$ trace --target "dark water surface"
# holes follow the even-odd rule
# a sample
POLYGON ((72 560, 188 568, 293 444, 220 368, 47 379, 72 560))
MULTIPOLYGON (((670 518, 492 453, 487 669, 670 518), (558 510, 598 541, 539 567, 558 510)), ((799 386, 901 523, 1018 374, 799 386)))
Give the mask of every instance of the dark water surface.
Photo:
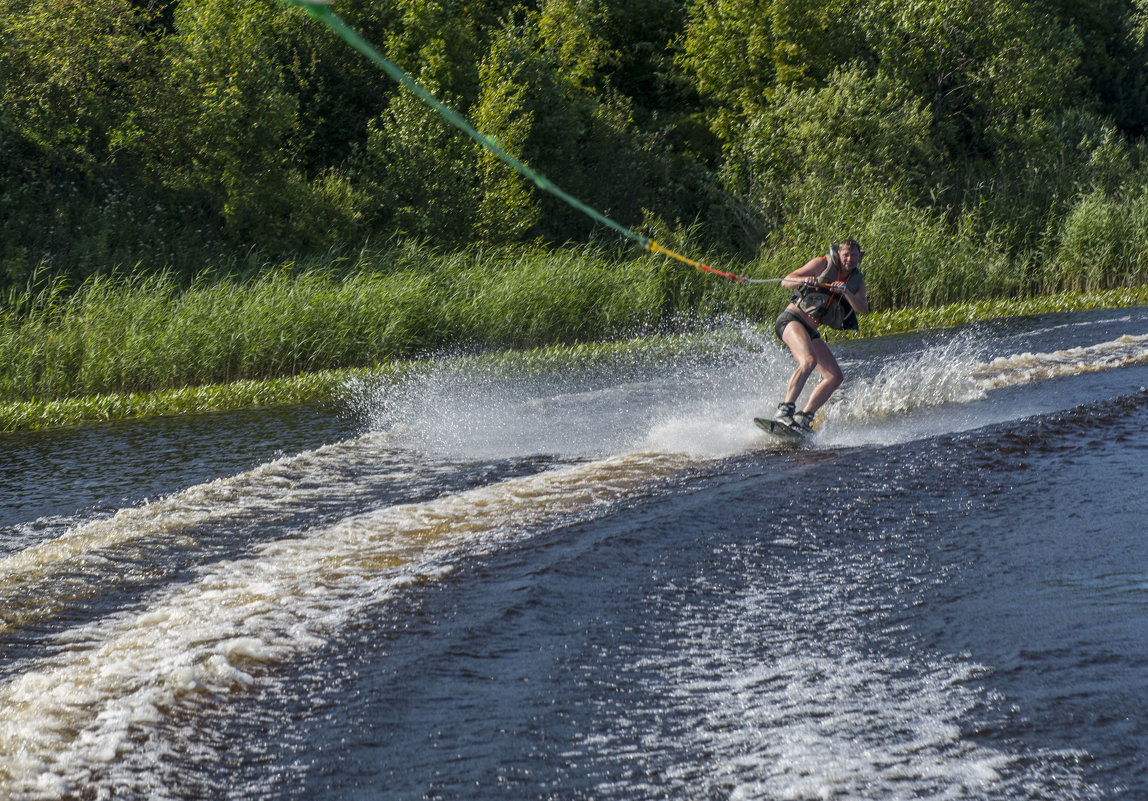
POLYGON ((848 378, 808 448, 778 451, 748 420, 773 406, 790 364, 760 331, 724 331, 685 341, 675 363, 605 365, 562 374, 491 374, 445 359, 403 385, 349 388, 347 408, 308 407, 82 427, 0 438, 0 797, 20 798, 453 799, 1131 798, 1148 795, 1148 475, 1148 309, 1018 319, 955 333, 873 340, 839 346, 848 378))

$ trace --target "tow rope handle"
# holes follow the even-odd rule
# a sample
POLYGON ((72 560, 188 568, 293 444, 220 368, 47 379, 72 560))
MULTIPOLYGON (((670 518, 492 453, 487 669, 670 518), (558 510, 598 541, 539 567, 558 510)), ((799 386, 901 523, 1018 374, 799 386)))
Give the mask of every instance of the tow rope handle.
POLYGON ((663 255, 677 260, 702 272, 713 274, 731 281, 743 284, 754 284, 777 283, 782 282, 782 278, 760 279, 753 279, 717 269, 705 263, 690 259, 667 248, 652 240, 646 239, 645 248, 651 252, 663 255))

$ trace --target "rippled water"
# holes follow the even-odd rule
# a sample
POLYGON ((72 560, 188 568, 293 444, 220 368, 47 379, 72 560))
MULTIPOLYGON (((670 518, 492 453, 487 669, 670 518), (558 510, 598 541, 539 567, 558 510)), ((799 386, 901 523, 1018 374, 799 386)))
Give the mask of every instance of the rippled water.
POLYGON ((627 360, 555 374, 473 370, 465 360, 441 359, 402 385, 349 387, 346 407, 272 410, 85 427, 0 437, 0 790, 13 798, 762 798, 1125 798, 1147 793, 1148 691, 1148 491, 1148 309, 1011 320, 954 334, 887 338, 840 346, 848 379, 807 448, 779 451, 748 420, 773 406, 790 366, 774 342, 756 330, 723 330, 684 346, 673 363, 627 360))

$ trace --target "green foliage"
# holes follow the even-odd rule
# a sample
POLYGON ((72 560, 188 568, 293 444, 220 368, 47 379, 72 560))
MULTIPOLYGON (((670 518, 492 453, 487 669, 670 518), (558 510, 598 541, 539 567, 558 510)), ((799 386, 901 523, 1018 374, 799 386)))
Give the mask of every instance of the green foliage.
POLYGON ((1122 131, 1135 136, 1143 136, 1148 130, 1148 45, 1144 33, 1148 14, 1143 0, 1093 0, 1089 2, 1074 0, 1052 0, 1048 4, 1062 20, 1073 28, 1082 41, 1081 59, 1078 71, 1082 79, 1087 81, 1095 98, 1098 111, 1110 118, 1122 131))
POLYGON ((731 190, 752 200, 767 221, 777 222, 794 216, 794 208, 802 208, 811 194, 854 196, 871 191, 873 187, 899 188, 916 197, 924 194, 934 156, 927 113, 917 98, 894 80, 855 69, 835 71, 824 88, 780 89, 770 107, 749 120, 738 147, 730 152, 727 162, 727 180, 731 190))
POLYGON ((433 238, 453 244, 464 242, 473 222, 477 200, 475 152, 465 134, 450 126, 438 115, 409 93, 403 92, 395 95, 388 109, 370 125, 365 155, 366 186, 373 203, 369 212, 374 220, 385 223, 401 235, 416 238, 433 238))
POLYGON ((970 171, 970 179, 978 176, 980 182, 965 191, 962 206, 996 229, 1011 251, 1018 253, 1036 249, 1051 224, 1055 228, 1081 194, 1095 191, 1111 193, 1138 186, 1141 180, 1136 152, 1108 121, 1092 113, 1071 109, 1048 117, 1038 114, 1029 119, 1023 129, 1016 132, 1017 147, 1008 151, 1016 155, 1007 165, 970 171))
POLYGON ((425 86, 439 88, 446 96, 460 99, 462 108, 467 108, 479 92, 477 65, 482 54, 485 29, 495 25, 500 17, 498 4, 484 0, 401 0, 395 4, 401 12, 401 16, 389 30, 384 41, 380 43, 393 60, 411 74, 419 76, 425 86))
POLYGON ((770 13, 774 3, 770 0, 750 0, 732 3, 697 0, 692 5, 679 60, 680 66, 689 73, 699 94, 708 101, 713 128, 723 141, 733 141, 745 115, 766 105, 773 94, 776 72, 774 65, 775 49, 770 13))
MULTIPOLYGON (((0 289, 66 277, 48 293, 56 326, 12 352, 26 393, 71 393, 213 381, 345 365, 470 339, 493 346, 589 336, 662 321, 680 309, 766 316, 785 293, 746 293, 655 260, 635 259, 618 268, 586 245, 612 235, 477 147, 297 8, 272 0, 196 0, 150 4, 120 0, 0 0, 0 289), (392 243, 385 269, 362 265, 346 282, 300 269, 268 275, 263 264, 335 262, 377 241, 392 243), (335 342, 312 333, 327 314, 306 307, 302 297, 318 297, 349 320, 335 342), (541 242, 564 248, 555 254, 489 248, 541 242), (125 292, 138 316, 130 320, 111 308, 125 292), (427 243, 413 260, 400 256, 403 242, 427 243), (189 372, 196 359, 213 365, 210 376, 189 372), (427 256, 478 247, 470 256, 427 256), (130 350, 146 368, 111 352, 130 350)), ((423 83, 561 188, 624 224, 648 231, 686 231, 680 247, 712 259, 750 257, 758 275, 782 275, 845 233, 865 241, 873 306, 935 305, 992 296, 1142 284, 1148 112, 1148 6, 1141 0, 690 0, 552 0, 526 5, 498 0, 401 0, 384 4, 339 4, 337 12, 423 83)), ((48 324, 28 310, 19 330, 48 324)))
POLYGON ((941 144, 954 153, 962 146, 975 145, 980 137, 1021 122, 1034 111, 1060 109, 1080 99, 1082 83, 1075 73, 1081 44, 1075 33, 1037 5, 1017 0, 880 0, 863 4, 859 14, 864 46, 874 64, 913 89, 930 106, 941 144))
POLYGON ((1126 199, 1119 199, 1100 193, 1093 193, 1082 198, 1065 217, 1059 239, 1055 262, 1059 269, 1046 279, 1042 288, 1054 287, 1080 291, 1094 291, 1144 285, 1148 270, 1148 195, 1142 192, 1126 199))
MULTIPOLYGON (((534 113, 527 108, 527 87, 533 69, 537 67, 532 40, 527 29, 508 23, 492 41, 490 52, 481 65, 481 92, 472 117, 478 129, 496 138, 506 151, 517 158, 523 158, 523 149, 532 132, 534 113)), ((538 200, 524 179, 484 148, 478 149, 479 170, 478 235, 485 242, 499 244, 521 241, 531 230, 541 214, 538 200)))
POLYGON ((164 131, 169 147, 166 153, 175 174, 166 179, 208 191, 219 203, 225 225, 235 237, 248 242, 269 241, 291 235, 290 221, 293 208, 304 200, 306 188, 293 166, 292 138, 296 128, 298 98, 290 91, 281 50, 283 39, 270 35, 276 28, 298 23, 288 9, 271 5, 254 5, 240 0, 201 0, 177 6, 175 21, 178 36, 167 38, 171 94, 163 100, 164 131))
POLYGON ((523 346, 615 335, 658 319, 662 309, 661 286, 646 260, 615 264, 596 251, 500 251, 446 255, 421 248, 364 254, 343 273, 286 268, 271 270, 248 282, 204 276, 185 289, 170 274, 91 278, 72 292, 64 281, 49 280, 8 295, 0 322, 0 399, 12 401, 148 391, 369 365, 465 342, 484 347, 523 346))
MULTIPOLYGON (((562 189, 627 226, 639 221, 647 194, 649 164, 633 126, 634 101, 618 92, 609 77, 622 58, 613 39, 611 5, 603 0, 552 0, 543 4, 538 14, 525 16, 525 32, 534 39, 535 56, 527 63, 530 90, 526 97, 526 108, 534 115, 531 135, 524 147, 525 158, 562 189)), ((555 242, 592 239, 598 231, 586 216, 550 196, 542 197, 540 228, 544 237, 555 242)))
POLYGON ((135 112, 159 68, 147 29, 158 12, 117 0, 2 0, 0 10, 4 30, 0 87, 0 105, 19 131, 36 144, 59 156, 98 161, 113 158, 121 137, 133 124, 135 112))

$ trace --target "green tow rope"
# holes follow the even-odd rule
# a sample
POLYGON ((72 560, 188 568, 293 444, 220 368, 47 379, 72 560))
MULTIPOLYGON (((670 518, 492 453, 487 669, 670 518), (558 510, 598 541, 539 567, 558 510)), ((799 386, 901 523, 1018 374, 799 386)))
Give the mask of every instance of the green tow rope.
POLYGON ((645 250, 667 256, 702 271, 744 284, 754 284, 778 282, 782 279, 751 279, 715 269, 703 263, 686 258, 623 226, 569 194, 507 152, 494 137, 481 133, 459 114, 444 104, 422 87, 397 65, 380 54, 373 46, 347 25, 327 7, 335 0, 282 0, 287 3, 305 9, 310 16, 324 23, 337 35, 376 64, 393 79, 439 113, 442 117, 476 141, 541 189, 556 196, 571 206, 635 242, 645 250))

